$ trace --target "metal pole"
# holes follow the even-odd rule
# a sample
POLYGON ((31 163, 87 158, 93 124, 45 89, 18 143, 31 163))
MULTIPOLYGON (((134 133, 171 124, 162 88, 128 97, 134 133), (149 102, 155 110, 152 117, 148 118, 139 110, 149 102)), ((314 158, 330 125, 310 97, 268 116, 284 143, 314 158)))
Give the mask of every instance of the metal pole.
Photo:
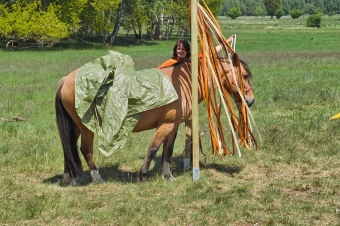
POLYGON ((193 180, 196 181, 200 178, 199 161, 199 144, 198 121, 198 41, 197 36, 198 38, 197 8, 197 0, 191 0, 191 37, 192 59, 192 64, 191 68, 192 72, 192 139, 193 145, 192 143, 193 151, 193 180))

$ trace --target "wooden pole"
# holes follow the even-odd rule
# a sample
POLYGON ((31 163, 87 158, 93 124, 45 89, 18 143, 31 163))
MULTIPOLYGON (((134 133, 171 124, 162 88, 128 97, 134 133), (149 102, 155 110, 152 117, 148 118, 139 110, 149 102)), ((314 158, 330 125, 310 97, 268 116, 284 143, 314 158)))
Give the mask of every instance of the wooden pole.
POLYGON ((191 0, 191 39, 192 64, 191 68, 192 72, 192 139, 193 145, 192 143, 193 151, 193 180, 196 181, 200 178, 199 161, 199 144, 198 121, 198 39, 197 41, 198 34, 197 11, 197 0, 191 0))

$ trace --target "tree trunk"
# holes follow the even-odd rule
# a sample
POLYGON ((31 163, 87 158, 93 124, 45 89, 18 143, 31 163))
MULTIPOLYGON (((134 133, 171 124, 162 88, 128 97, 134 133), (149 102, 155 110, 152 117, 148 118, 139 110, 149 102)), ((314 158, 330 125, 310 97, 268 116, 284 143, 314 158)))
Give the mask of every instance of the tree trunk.
POLYGON ((168 40, 172 37, 171 36, 173 28, 174 23, 172 18, 169 16, 167 17, 166 26, 166 30, 165 30, 163 39, 168 40))
POLYGON ((119 5, 117 16, 116 22, 113 30, 110 36, 110 41, 108 42, 112 45, 113 45, 117 36, 118 32, 120 28, 120 24, 123 13, 123 4, 122 0, 121 1, 119 5))

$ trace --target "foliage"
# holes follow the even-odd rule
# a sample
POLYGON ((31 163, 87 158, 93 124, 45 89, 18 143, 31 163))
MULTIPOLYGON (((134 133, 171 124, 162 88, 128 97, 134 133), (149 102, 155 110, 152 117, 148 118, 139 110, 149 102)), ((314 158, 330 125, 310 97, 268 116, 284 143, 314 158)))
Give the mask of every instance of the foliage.
POLYGON ((260 16, 264 17, 266 15, 266 11, 264 7, 264 5, 262 6, 256 6, 254 11, 252 11, 252 14, 254 14, 254 16, 260 16))
POLYGON ((284 11, 281 9, 279 9, 275 11, 275 15, 277 19, 279 19, 284 15, 284 11))
POLYGON ((147 33, 150 39, 157 40, 161 38, 162 20, 163 20, 165 0, 152 0, 145 4, 145 14, 148 15, 148 23, 146 27, 147 29, 147 33))
POLYGON ((52 4, 49 5, 46 11, 41 10, 41 6, 37 2, 31 3, 26 5, 19 2, 14 3, 16 4, 12 4, 10 10, 2 4, 0 10, 2 12, 0 16, 1 20, 0 27, 0 36, 11 37, 18 40, 34 40, 38 46, 52 45, 60 39, 64 38, 68 36, 67 25, 60 21, 56 13, 58 11, 58 7, 52 4))
POLYGON ((233 19, 237 18, 237 17, 241 16, 241 13, 240 8, 236 7, 232 8, 231 7, 228 11, 228 16, 233 19))
MULTIPOLYGON (((44 8, 48 8, 51 4, 59 6, 57 14, 60 19, 63 23, 67 24, 68 27, 70 32, 74 31, 74 30, 78 31, 78 30, 81 26, 82 19, 81 18, 81 14, 86 6, 88 0, 71 0, 73 1, 65 0, 50 0, 46 1, 41 1, 43 5, 44 8)), ((31 1, 39 2, 41 2, 37 0, 33 0, 31 1)))
POLYGON ((302 14, 300 10, 296 9, 294 11, 293 9, 290 13, 291 17, 294 19, 295 19, 299 18, 302 14))
POLYGON ((311 14, 313 15, 309 15, 307 19, 307 27, 315 27, 319 28, 321 24, 321 15, 319 14, 311 14))
POLYGON ((264 16, 266 12, 263 2, 263 0, 223 0, 222 3, 221 15, 227 15, 230 8, 234 8, 236 7, 240 8, 241 12, 241 15, 248 16, 264 16))
MULTIPOLYGON (((222 0, 205 0, 205 2, 209 8, 209 9, 213 14, 215 16, 219 15, 221 12, 221 10, 222 0)), ((201 5, 205 5, 201 2, 200 3, 201 5)))
POLYGON ((291 10, 297 9, 303 11, 305 11, 304 10, 306 6, 305 0, 281 0, 281 4, 283 9, 284 10, 286 15, 289 15, 291 10))
POLYGON ((186 35, 190 30, 190 18, 189 16, 183 17, 183 15, 187 15, 189 10, 188 6, 188 2, 185 0, 178 0, 172 2, 168 1, 166 5, 164 14, 166 19, 164 22, 165 22, 166 26, 163 30, 165 34, 164 35, 164 39, 170 39, 172 33, 177 27, 177 31, 176 36, 182 36, 182 34, 186 35))
POLYGON ((322 8, 316 8, 314 12, 314 14, 318 14, 323 15, 324 13, 324 9, 322 8))
MULTIPOLYGON (((291 10, 297 9, 301 10, 304 15, 304 13, 313 14, 316 8, 320 8, 324 10, 324 13, 335 12, 340 12, 340 1, 336 0, 281 0, 280 8, 282 8, 284 12, 284 15, 289 15, 291 10)), ((265 9, 264 2, 263 0, 222 0, 221 15, 227 15, 228 9, 235 7, 240 7, 242 15, 247 16, 259 16, 258 11, 256 8, 260 7, 265 9)))
MULTIPOLYGON (((0 36, 8 38, 18 38, 20 37, 12 37, 19 33, 26 34, 20 36, 21 40, 33 39, 29 36, 34 36, 35 41, 34 42, 41 46, 49 43, 52 44, 65 36, 76 40, 83 39, 89 41, 95 39, 100 41, 109 40, 115 30, 115 34, 133 32, 137 39, 142 39, 142 34, 146 34, 145 38, 154 40, 161 39, 171 39, 172 35, 181 36, 189 35, 190 29, 189 5, 187 0, 147 0, 76 0, 72 1, 66 0, 24 0, 20 1, 8 0, 0 0, 0 36), (38 30, 34 33, 39 33, 39 30, 44 30, 50 34, 26 35, 28 26, 38 30), (20 5, 21 11, 14 16, 13 15, 16 5, 20 5), (121 1, 123 6, 121 11, 118 7, 121 1), (17 25, 13 25, 16 20, 22 21, 17 25), (27 17, 27 15, 31 15, 38 19, 27 17), (13 27, 17 27, 14 35, 13 31, 13 27), (35 26, 31 23, 40 23, 35 26), (32 8, 33 4, 37 7, 32 8)), ((292 10, 300 10, 302 14, 306 13, 311 14, 321 12, 330 15, 334 13, 340 12, 340 1, 336 0, 281 0, 281 5, 279 0, 207 0, 206 2, 214 15, 228 15, 229 9, 235 8, 239 8, 242 16, 263 16, 268 15, 273 17, 278 9, 283 9, 285 15, 289 15, 292 10)))
POLYGON ((124 1, 124 6, 123 13, 124 11, 124 16, 122 20, 122 28, 123 28, 128 32, 131 30, 133 30, 135 34, 135 37, 139 39, 141 38, 143 26, 148 26, 147 30, 150 30, 150 25, 149 18, 144 6, 141 4, 142 0, 126 0, 128 1, 124 1))
POLYGON ((271 16, 272 19, 275 14, 275 11, 279 9, 280 7, 280 0, 264 0, 264 4, 268 15, 271 16))
POLYGON ((330 16, 334 16, 335 14, 335 12, 330 12, 326 15, 330 16))
POLYGON ((113 28, 115 24, 120 0, 113 0, 109 1, 105 0, 92 0, 87 2, 84 6, 82 11, 79 16, 81 19, 81 25, 80 34, 82 38, 87 37, 92 35, 95 36, 101 36, 106 37, 113 28))

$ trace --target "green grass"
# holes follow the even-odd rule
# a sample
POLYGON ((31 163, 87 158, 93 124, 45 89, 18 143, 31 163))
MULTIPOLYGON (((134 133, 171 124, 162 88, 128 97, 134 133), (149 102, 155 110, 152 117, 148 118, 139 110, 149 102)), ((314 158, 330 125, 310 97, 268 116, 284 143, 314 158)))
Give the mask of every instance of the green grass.
MULTIPOLYGON (((241 17, 234 20, 219 18, 225 35, 237 34, 237 54, 249 64, 254 76, 252 82, 256 98, 252 111, 264 143, 256 150, 242 150, 242 157, 209 158, 211 147, 208 133, 202 135, 203 149, 206 155, 200 154, 201 168, 199 181, 192 181, 192 171, 182 172, 181 155, 184 145, 184 125, 180 126, 174 157, 173 173, 177 180, 173 182, 164 182, 161 176, 159 152, 151 166, 149 183, 136 183, 136 173, 141 166, 152 136, 152 131, 135 134, 125 147, 107 158, 95 151, 95 159, 107 184, 91 184, 88 170, 78 181, 78 186, 72 188, 59 186, 59 180, 63 170, 63 156, 54 117, 54 96, 58 80, 73 70, 113 49, 129 55, 134 59, 136 69, 152 68, 171 56, 171 49, 176 39, 164 42, 144 41, 141 45, 95 46, 73 46, 69 44, 47 51, 1 51, 0 56, 1 99, 0 104, 0 118, 21 117, 28 121, 0 122, 0 200, 0 225, 236 225, 340 225, 340 142, 339 121, 330 121, 329 117, 340 111, 340 88, 339 74, 340 68, 339 17, 324 17, 320 29, 305 28, 306 18, 296 20, 286 17, 279 20, 264 18, 249 18, 241 17)), ((207 123, 203 104, 200 108, 200 130, 204 129, 207 123)))

